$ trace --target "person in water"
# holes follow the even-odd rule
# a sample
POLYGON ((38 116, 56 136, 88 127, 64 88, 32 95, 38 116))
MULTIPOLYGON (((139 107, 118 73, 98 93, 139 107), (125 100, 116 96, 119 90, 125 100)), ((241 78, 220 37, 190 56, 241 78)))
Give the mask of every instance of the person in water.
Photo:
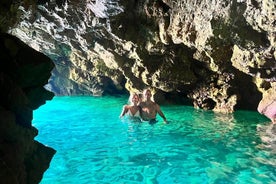
POLYGON ((120 119, 121 118, 126 115, 128 115, 130 117, 141 118, 141 107, 137 105, 140 103, 140 98, 138 94, 136 93, 134 93, 130 95, 129 100, 131 103, 131 105, 124 105, 122 111, 120 115, 120 119))
POLYGON ((144 99, 139 105, 141 108, 142 112, 141 116, 143 120, 147 121, 151 124, 157 123, 156 118, 157 113, 162 117, 165 123, 167 123, 167 120, 165 116, 161 110, 160 106, 152 100, 152 96, 151 91, 150 89, 146 89, 145 91, 144 89, 143 95, 144 99))

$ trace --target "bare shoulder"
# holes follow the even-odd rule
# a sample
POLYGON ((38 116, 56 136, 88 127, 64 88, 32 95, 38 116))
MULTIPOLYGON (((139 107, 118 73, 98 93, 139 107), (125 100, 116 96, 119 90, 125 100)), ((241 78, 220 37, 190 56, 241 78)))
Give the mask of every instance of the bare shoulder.
POLYGON ((157 110, 160 109, 160 106, 155 102, 154 101, 154 105, 157 110))
POLYGON ((152 103, 154 106, 159 107, 159 106, 156 102, 152 102, 152 103))

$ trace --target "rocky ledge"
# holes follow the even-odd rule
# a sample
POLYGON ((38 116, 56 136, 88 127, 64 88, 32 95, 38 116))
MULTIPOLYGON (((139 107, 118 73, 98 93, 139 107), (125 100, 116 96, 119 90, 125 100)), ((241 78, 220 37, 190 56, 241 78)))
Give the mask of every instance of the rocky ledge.
POLYGON ((47 101, 53 98, 54 94, 44 89, 44 85, 48 83, 48 80, 54 67, 53 62, 43 54, 36 51, 25 44, 17 38, 13 36, 5 34, 0 34, 0 121, 0 169, 1 183, 18 184, 18 183, 27 184, 39 183, 42 178, 43 174, 49 166, 51 160, 56 151, 34 140, 35 136, 38 134, 38 130, 32 126, 33 111, 47 101))

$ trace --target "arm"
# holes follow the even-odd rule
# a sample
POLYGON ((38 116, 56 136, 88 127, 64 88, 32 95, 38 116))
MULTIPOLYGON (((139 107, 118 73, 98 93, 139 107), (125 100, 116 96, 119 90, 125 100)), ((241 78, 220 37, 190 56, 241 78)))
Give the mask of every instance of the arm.
POLYGON ((162 117, 165 123, 167 123, 166 117, 165 116, 161 110, 160 106, 157 104, 156 105, 156 110, 158 114, 162 117))
POLYGON ((128 110, 128 106, 126 105, 124 105, 121 113, 119 117, 121 118, 125 115, 128 110))
POLYGON ((142 108, 139 104, 138 107, 141 119, 143 119, 143 115, 142 108))

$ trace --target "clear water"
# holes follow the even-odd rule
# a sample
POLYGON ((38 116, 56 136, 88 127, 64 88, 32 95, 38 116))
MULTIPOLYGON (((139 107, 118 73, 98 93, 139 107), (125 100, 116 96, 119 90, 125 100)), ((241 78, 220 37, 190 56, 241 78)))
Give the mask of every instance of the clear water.
POLYGON ((220 184, 231 183, 235 184, 276 183, 276 155, 270 147, 264 145, 257 130, 257 126, 269 124, 267 119, 256 112, 239 111, 231 115, 217 114, 207 111, 197 110, 192 107, 184 106, 161 106, 171 124, 163 124, 161 118, 158 117, 159 122, 154 125, 143 123, 132 122, 128 119, 118 119, 122 106, 126 103, 127 97, 56 97, 34 112, 33 124, 39 131, 39 135, 35 138, 40 142, 57 150, 49 168, 44 175, 41 184, 88 184, 92 183, 107 184, 111 183, 130 184, 138 184, 142 183, 153 184, 174 184, 185 183, 205 184, 216 183, 220 184))

